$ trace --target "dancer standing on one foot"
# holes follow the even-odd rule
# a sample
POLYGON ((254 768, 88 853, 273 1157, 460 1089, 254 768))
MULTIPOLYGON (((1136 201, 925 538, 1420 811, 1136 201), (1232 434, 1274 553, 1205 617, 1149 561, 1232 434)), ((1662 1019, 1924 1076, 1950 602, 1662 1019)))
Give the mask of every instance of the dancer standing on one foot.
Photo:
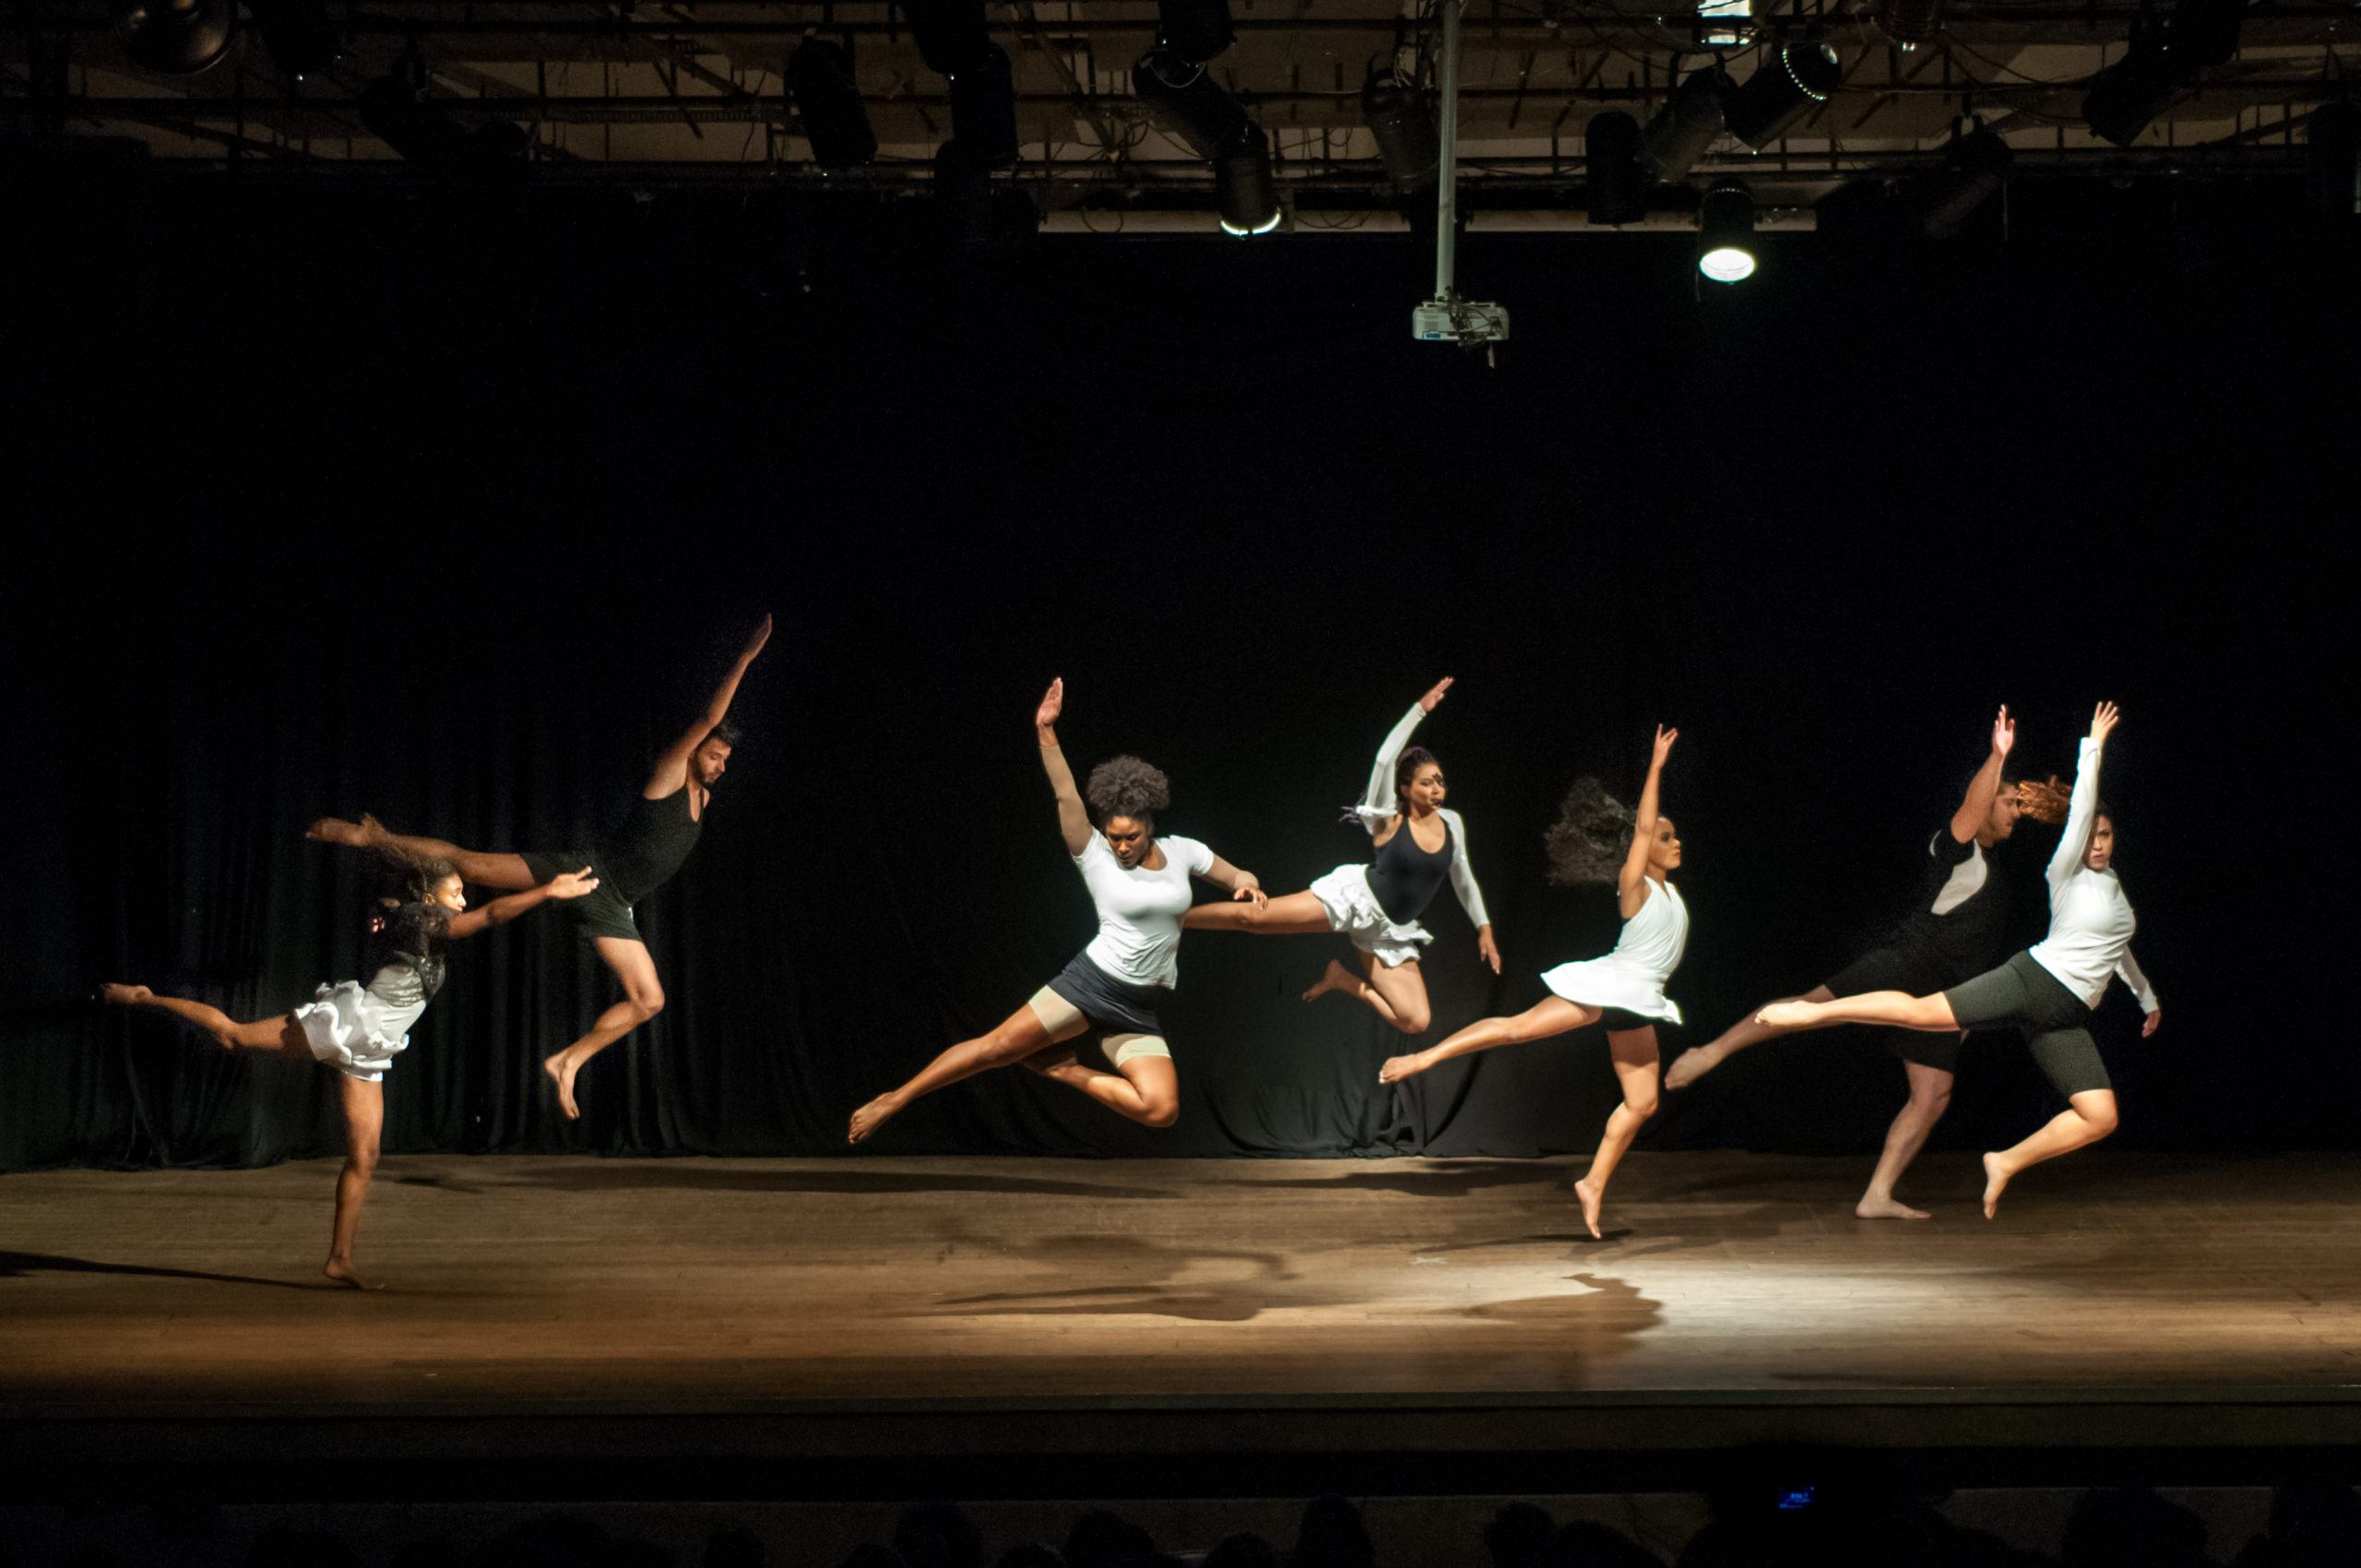
POLYGON ((1430 752, 1406 743, 1422 718, 1435 709, 1453 682, 1446 677, 1421 697, 1389 733, 1377 756, 1363 802, 1347 810, 1373 837, 1370 862, 1341 866, 1315 880, 1306 891, 1252 904, 1216 903, 1196 907, 1184 917, 1183 927, 1282 934, 1335 931, 1347 934, 1360 956, 1364 974, 1355 974, 1335 959, 1302 999, 1309 1002, 1332 991, 1353 996, 1405 1034, 1421 1034, 1430 1026, 1431 1012, 1418 961, 1418 945, 1431 939, 1418 921, 1447 877, 1477 932, 1479 958, 1499 974, 1501 962, 1484 902, 1465 853, 1465 829, 1458 814, 1442 806, 1446 792, 1442 766, 1430 752))
POLYGON ((605 884, 596 894, 568 907, 579 933, 621 980, 626 996, 603 1012, 589 1032, 543 1061, 565 1117, 579 1119, 575 1080, 585 1063, 661 1010, 666 1001, 655 966, 635 921, 634 907, 675 875, 698 839, 713 787, 725 772, 738 732, 726 719, 740 682, 771 634, 767 614, 724 679, 703 714, 658 758, 623 825, 590 850, 478 852, 436 838, 393 834, 369 816, 357 824, 324 817, 311 826, 309 837, 383 849, 416 860, 440 858, 453 861, 468 883, 499 888, 527 888, 543 882, 563 867, 589 863, 605 884))
POLYGON ((1624 923, 1616 948, 1606 957, 1559 966, 1541 976, 1553 995, 1520 1016, 1482 1019, 1425 1051, 1391 1059, 1381 1069, 1380 1083, 1396 1082, 1459 1055, 1557 1035, 1602 1022, 1624 1099, 1609 1116, 1589 1172, 1575 1184, 1585 1225, 1598 1238, 1604 1193, 1611 1174, 1658 1103, 1658 1050, 1654 1024, 1680 1022, 1679 1009, 1664 995, 1664 985, 1682 957, 1690 922, 1685 905, 1667 877, 1682 861, 1673 822, 1658 812, 1660 775, 1679 732, 1658 727, 1650 766, 1636 814, 1608 796, 1595 778, 1576 781, 1548 837, 1550 881, 1563 885, 1615 881, 1624 923))
POLYGON ((101 988, 101 999, 110 1004, 149 1006, 168 1011, 208 1031, 222 1048, 267 1051, 338 1068, 347 1154, 337 1185, 331 1248, 324 1273, 341 1283, 366 1289, 379 1288, 358 1271, 351 1257, 359 1217, 377 1161, 383 1118, 382 1078, 392 1058, 409 1046, 408 1032, 445 979, 445 944, 513 920, 548 899, 576 900, 599 885, 587 867, 468 911, 460 874, 449 861, 431 860, 405 866, 405 898, 381 913, 372 926, 372 977, 365 986, 355 981, 319 985, 314 1001, 279 1016, 242 1024, 204 1003, 157 995, 145 986, 110 983, 101 988))
POLYGON ((1092 896, 1099 920, 1098 934, 1026 1004, 985 1036, 955 1044, 903 1086, 863 1105, 850 1119, 848 1142, 859 1144, 914 1099, 991 1068, 1018 1065, 1066 1084, 1131 1120, 1157 1127, 1171 1125, 1178 1114, 1177 1078, 1156 1008, 1176 981, 1180 918, 1189 909, 1192 873, 1230 890, 1239 900, 1260 902, 1264 897, 1253 874, 1230 866, 1197 840, 1156 834, 1155 814, 1169 803, 1165 774, 1133 756, 1117 756, 1093 768, 1086 795, 1078 790, 1053 729, 1062 708, 1062 679, 1053 682, 1036 711, 1037 744, 1056 799, 1062 836, 1092 896), (1093 1032, 1113 1073, 1083 1064, 1070 1040, 1093 1032))
POLYGON ((2119 717, 2113 703, 2101 703, 2082 743, 2061 838, 2047 869, 2052 920, 2046 940, 1999 967, 1936 995, 1916 996, 1892 990, 1820 1003, 1801 1001, 1770 1004, 1756 1015, 1761 1023, 1787 1029, 1856 1021, 1940 1032, 2010 1026, 2024 1037, 2035 1060, 2070 1105, 2037 1133, 2010 1149, 1985 1154, 1984 1210, 1990 1218, 2010 1179, 2024 1168, 2104 1138, 2117 1128, 2119 1113, 2108 1074, 2087 1026, 2112 977, 2120 976, 2135 992, 2147 1015, 2142 1036, 2153 1035, 2161 1022, 2160 1004, 2129 950, 2137 921, 2112 867, 2113 821, 2098 792, 2103 749, 2119 717))
MULTIPOLYGON (((2020 808, 2017 787, 2003 771, 2014 741, 2014 725, 2003 706, 1991 730, 1991 750, 1949 824, 1931 837, 1922 899, 1913 914, 1872 949, 1799 1000, 1817 1002, 1887 990, 1924 995, 1961 983, 1999 963, 2006 953, 2010 898, 2004 876, 1986 852, 2012 834, 2020 808)), ((1860 1218, 1928 1219, 1928 1214, 1899 1203, 1892 1190, 1948 1107, 1963 1035, 1896 1030, 1892 1046, 1906 1069, 1910 1097, 1889 1128, 1878 1165, 1855 1213, 1860 1218)), ((1685 1051, 1671 1063, 1664 1079, 1667 1089, 1684 1088, 1740 1049, 1789 1031, 1761 1023, 1750 1015, 1709 1043, 1685 1051)))

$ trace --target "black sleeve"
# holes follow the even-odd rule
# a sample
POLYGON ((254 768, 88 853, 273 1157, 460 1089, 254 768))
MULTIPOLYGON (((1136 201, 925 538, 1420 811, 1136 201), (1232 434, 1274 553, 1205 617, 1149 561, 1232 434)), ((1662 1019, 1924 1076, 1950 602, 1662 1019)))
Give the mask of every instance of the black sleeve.
POLYGON ((1929 853, 1932 859, 1945 866, 1955 866, 1969 859, 1974 849, 1974 838, 1963 841, 1954 838, 1947 823, 1936 831, 1930 843, 1929 853))

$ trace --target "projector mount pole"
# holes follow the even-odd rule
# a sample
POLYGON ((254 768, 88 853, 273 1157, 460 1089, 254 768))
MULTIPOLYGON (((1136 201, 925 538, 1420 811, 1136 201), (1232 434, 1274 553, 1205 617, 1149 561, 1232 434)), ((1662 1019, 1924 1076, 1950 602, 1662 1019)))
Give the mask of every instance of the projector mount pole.
POLYGON ((1488 364, 1495 363, 1494 345, 1509 337, 1509 313, 1498 303, 1465 300, 1455 285, 1456 200, 1456 155, 1459 113, 1457 84, 1462 0, 1438 0, 1442 11, 1440 110, 1438 131, 1436 274, 1434 297, 1413 311, 1413 336, 1422 341, 1451 341, 1466 349, 1484 348, 1488 364))

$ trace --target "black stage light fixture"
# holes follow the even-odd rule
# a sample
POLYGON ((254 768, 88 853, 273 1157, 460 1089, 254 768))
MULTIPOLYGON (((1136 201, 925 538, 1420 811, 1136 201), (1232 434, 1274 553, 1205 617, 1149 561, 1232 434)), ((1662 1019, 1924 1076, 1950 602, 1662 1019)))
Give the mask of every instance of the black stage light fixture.
POLYGON ((530 141, 523 127, 507 121, 488 121, 471 128, 459 123, 432 95, 422 65, 411 59, 392 75, 371 82, 359 97, 358 111, 364 126, 405 160, 441 178, 491 181, 515 172, 521 165, 530 141))
POLYGON ((271 62, 286 78, 298 80, 325 72, 336 64, 342 54, 341 38, 328 17, 325 0, 247 0, 248 8, 255 19, 271 62))
POLYGON ((1887 0, 1877 19, 1879 28, 1888 40, 1906 52, 1934 41, 1940 32, 1944 0, 1887 0))
POLYGON ((2083 117, 2094 133, 2118 146, 2130 146, 2209 66, 2225 64, 2236 52, 2246 0, 2144 0, 2132 26, 2126 55, 2099 73, 2082 105, 2083 117))
POLYGON ((1006 53, 999 45, 988 43, 983 52, 949 76, 949 95, 955 133, 970 162, 983 168, 1008 168, 1017 161, 1019 147, 1012 65, 1006 53))
POLYGON ((1717 64, 1699 70, 1681 82, 1650 120, 1642 136, 1638 159, 1643 170, 1655 180, 1672 182, 1684 178, 1724 130, 1723 89, 1726 80, 1717 64))
POLYGON ((813 149, 813 160, 824 170, 847 169, 872 162, 879 146, 855 80, 852 53, 846 44, 812 35, 798 44, 787 61, 786 76, 802 129, 813 149))
POLYGON ((2308 120, 2307 178, 2308 205, 2317 211, 2331 216, 2349 217, 2361 211, 2361 109, 2348 101, 2339 101, 2321 105, 2308 120))
POLYGON ((228 51, 235 30, 235 0, 111 0, 111 29, 123 50, 136 65, 160 74, 182 76, 198 74, 219 61, 228 51))
POLYGON ((1235 236, 1257 235, 1277 229, 1282 220, 1267 136, 1251 121, 1236 100, 1211 78, 1206 48, 1227 45, 1229 36, 1227 6, 1219 0, 1160 0, 1158 42, 1138 60, 1133 73, 1133 93, 1148 107, 1156 122, 1213 164, 1222 228, 1235 236))
POLYGON ((1754 248, 1755 208, 1749 187, 1742 181, 1728 179, 1715 182, 1705 193, 1699 210, 1698 271, 1708 279, 1733 285, 1751 276, 1757 267, 1754 248))
POLYGON ((1397 192, 1407 194, 1433 186, 1440 162, 1439 131, 1426 94, 1411 83, 1400 81, 1388 70, 1370 72, 1361 93, 1362 119, 1376 139, 1381 162, 1397 192))
POLYGON ((1726 129, 1758 152, 1774 142, 1803 117, 1826 101, 1842 83, 1842 69, 1834 50, 1818 41, 1797 40, 1767 53, 1749 79, 1724 93, 1723 113, 1726 129))
POLYGON ((1922 195, 1920 230, 1929 239, 1947 240, 1958 237, 1975 210, 2004 188, 2013 164, 2013 150, 1997 132, 1980 127, 1954 138, 1946 148, 1940 170, 1930 178, 1922 195))
POLYGON ((1213 160, 1221 229, 1235 238, 1266 234, 1278 227, 1283 218, 1266 135, 1261 127, 1250 125, 1248 136, 1242 143, 1213 160))
POLYGON ((1640 162, 1641 130, 1635 118, 1618 110, 1597 113, 1588 121, 1584 134, 1588 221, 1595 226, 1618 227, 1641 220, 1646 214, 1645 196, 1648 178, 1640 162))

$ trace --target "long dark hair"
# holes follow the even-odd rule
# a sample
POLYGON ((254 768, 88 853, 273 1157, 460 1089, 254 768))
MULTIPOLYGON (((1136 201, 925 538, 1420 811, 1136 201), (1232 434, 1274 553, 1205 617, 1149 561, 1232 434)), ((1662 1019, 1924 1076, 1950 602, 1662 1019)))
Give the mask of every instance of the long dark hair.
POLYGON ((1429 750, 1421 746, 1411 746, 1405 749, 1398 756, 1395 775, 1394 787, 1397 799, 1405 795, 1423 766, 1431 763, 1439 766, 1439 759, 1429 750))
POLYGON ((1608 793, 1596 777, 1584 777, 1574 781, 1561 802, 1557 821, 1544 833, 1548 882, 1562 885, 1615 882, 1633 841, 1635 812, 1608 793))

